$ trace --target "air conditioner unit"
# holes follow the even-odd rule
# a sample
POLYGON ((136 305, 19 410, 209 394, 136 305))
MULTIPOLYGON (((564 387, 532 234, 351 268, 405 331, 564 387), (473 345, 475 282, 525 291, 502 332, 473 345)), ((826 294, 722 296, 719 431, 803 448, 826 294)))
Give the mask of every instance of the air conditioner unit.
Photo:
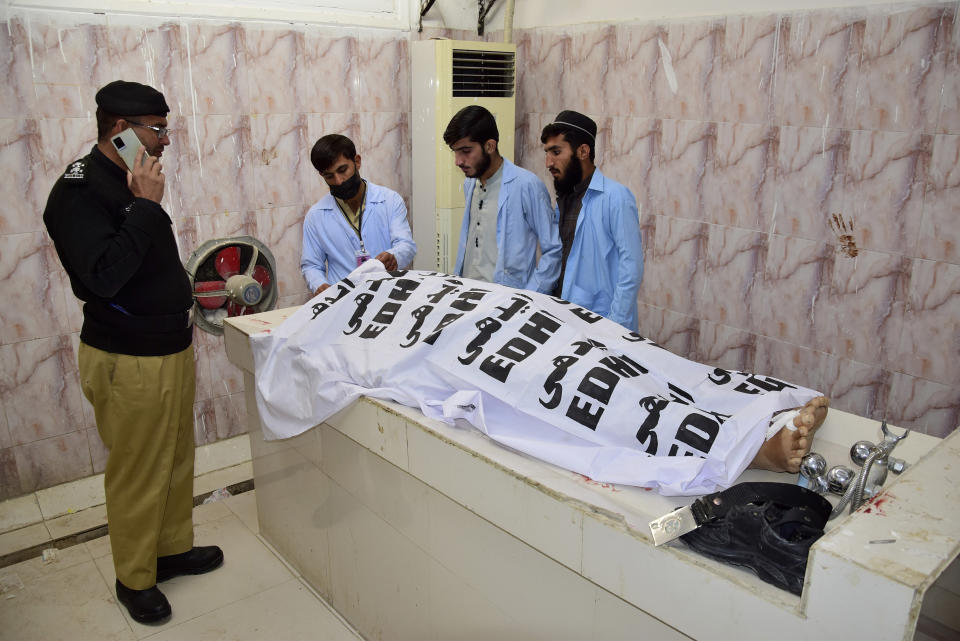
POLYGON ((412 223, 414 239, 418 249, 413 268, 450 273, 454 270, 464 207, 463 174, 454 164, 453 153, 443 140, 443 133, 450 119, 463 107, 473 104, 483 105, 495 116, 500 134, 499 146, 500 154, 512 160, 514 156, 515 106, 515 45, 511 43, 494 43, 438 39, 412 42, 412 116, 413 192, 412 223))

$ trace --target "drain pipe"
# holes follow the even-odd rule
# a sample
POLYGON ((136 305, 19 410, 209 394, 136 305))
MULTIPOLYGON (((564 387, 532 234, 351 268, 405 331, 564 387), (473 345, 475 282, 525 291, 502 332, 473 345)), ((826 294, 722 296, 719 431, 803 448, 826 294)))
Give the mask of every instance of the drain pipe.
POLYGON ((505 7, 504 20, 504 43, 512 43, 512 36, 514 16, 514 0, 507 0, 505 7))

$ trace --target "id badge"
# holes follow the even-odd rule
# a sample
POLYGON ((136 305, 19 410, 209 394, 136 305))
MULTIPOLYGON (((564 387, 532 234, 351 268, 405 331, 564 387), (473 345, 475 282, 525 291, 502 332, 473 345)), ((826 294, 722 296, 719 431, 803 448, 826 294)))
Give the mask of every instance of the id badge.
POLYGON ((355 250, 356 266, 359 266, 371 258, 371 257, 367 251, 363 249, 355 250))

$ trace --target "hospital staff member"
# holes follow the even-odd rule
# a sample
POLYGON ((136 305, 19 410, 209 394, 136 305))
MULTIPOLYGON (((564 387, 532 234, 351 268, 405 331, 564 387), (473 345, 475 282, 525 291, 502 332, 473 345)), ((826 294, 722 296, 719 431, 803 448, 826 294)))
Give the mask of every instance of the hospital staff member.
POLYGON ((633 331, 638 331, 637 293, 642 278, 643 256, 636 199, 629 189, 602 174, 594 165, 597 126, 593 120, 582 114, 570 110, 561 112, 553 122, 543 128, 541 138, 546 156, 546 167, 553 177, 557 198, 556 218, 562 245, 560 280, 554 294, 612 320, 633 331))
POLYGON ((361 159, 352 141, 343 135, 330 134, 320 138, 311 149, 311 161, 331 191, 309 209, 304 221, 301 271, 315 296, 346 276, 363 262, 371 258, 379 259, 389 271, 406 268, 412 263, 416 250, 408 221, 405 203, 399 193, 360 178, 361 159))
POLYGON ((537 176, 502 157, 498 148, 499 134, 494 116, 482 106, 470 105, 459 111, 450 121, 444 133, 444 140, 454 152, 456 163, 466 177, 464 182, 465 206, 455 270, 456 275, 544 293, 552 293, 559 276, 561 246, 546 187, 537 176), (540 251, 539 263, 537 259, 538 244, 540 251))

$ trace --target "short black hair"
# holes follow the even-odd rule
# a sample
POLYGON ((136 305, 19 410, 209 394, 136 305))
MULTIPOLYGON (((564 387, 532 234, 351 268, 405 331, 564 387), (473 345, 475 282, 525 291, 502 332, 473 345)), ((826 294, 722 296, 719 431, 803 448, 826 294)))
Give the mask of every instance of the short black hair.
POLYGON ((102 107, 97 107, 96 112, 96 117, 98 141, 102 141, 106 139, 116 122, 123 117, 106 111, 102 107))
POLYGON ((445 143, 449 146, 463 138, 467 138, 482 145, 488 140, 493 140, 499 142, 499 134, 496 122, 492 113, 482 106, 476 105, 468 105, 455 114, 444 131, 443 138, 445 143))
POLYGON ((317 140, 312 149, 310 156, 311 162, 318 172, 322 172, 335 163, 340 156, 353 160, 357 155, 356 148, 352 140, 345 136, 338 134, 328 134, 317 140))
POLYGON ((565 141, 569 143, 574 153, 582 143, 588 145, 590 162, 593 162, 595 158, 595 144, 593 139, 585 132, 570 126, 560 123, 553 122, 545 126, 541 135, 541 143, 546 143, 548 139, 559 135, 563 135, 565 141))

